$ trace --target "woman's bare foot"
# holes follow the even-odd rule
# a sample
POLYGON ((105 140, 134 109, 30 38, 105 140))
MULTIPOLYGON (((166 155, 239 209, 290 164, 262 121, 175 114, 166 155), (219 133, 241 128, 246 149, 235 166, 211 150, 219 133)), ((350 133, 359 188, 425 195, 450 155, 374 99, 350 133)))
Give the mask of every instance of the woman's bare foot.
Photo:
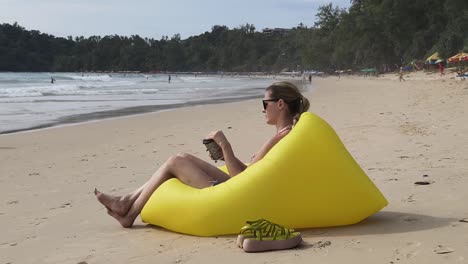
POLYGON ((132 217, 128 215, 126 216, 121 216, 117 214, 111 210, 108 209, 108 214, 116 219, 122 226, 122 227, 126 228, 130 228, 132 227, 134 222, 136 218, 137 217, 132 217))
POLYGON ((114 196, 102 193, 95 188, 94 192, 96 197, 100 203, 104 205, 108 210, 113 212, 119 216, 123 216, 122 217, 126 216, 130 208, 134 201, 133 199, 130 199, 131 195, 120 196, 122 197, 116 196, 114 196))

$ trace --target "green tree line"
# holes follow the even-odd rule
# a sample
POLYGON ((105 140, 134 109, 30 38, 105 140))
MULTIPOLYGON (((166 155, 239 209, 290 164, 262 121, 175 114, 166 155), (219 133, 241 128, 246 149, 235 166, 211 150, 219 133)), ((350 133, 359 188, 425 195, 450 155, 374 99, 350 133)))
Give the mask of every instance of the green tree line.
POLYGON ((316 15, 316 23, 311 28, 301 24, 286 31, 257 31, 254 25, 246 24, 233 29, 220 25, 213 26, 211 31, 182 40, 179 34, 169 37, 165 36, 160 39, 144 38, 137 35, 127 36, 116 35, 67 38, 56 37, 33 30, 27 30, 16 23, 0 25, 0 71, 201 71, 205 72, 226 71, 242 72, 247 71, 278 72, 284 70, 314 70, 331 71, 337 69, 357 69, 365 67, 388 68, 392 69, 407 64, 416 59, 422 59, 437 51, 446 58, 461 51, 468 51, 468 0, 352 0, 350 7, 346 9, 330 4, 321 6, 316 15))

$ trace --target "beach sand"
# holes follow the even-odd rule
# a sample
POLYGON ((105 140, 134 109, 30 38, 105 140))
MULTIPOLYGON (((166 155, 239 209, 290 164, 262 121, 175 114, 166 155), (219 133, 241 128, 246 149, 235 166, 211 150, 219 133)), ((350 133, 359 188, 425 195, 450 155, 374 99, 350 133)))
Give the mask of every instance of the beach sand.
POLYGON ((399 82, 396 74, 368 78, 352 76, 313 78, 313 88, 305 93, 311 101, 311 111, 321 116, 333 126, 350 152, 389 201, 389 205, 380 212, 358 224, 344 227, 301 229, 305 243, 297 249, 264 253, 248 254, 235 246, 235 236, 205 238, 183 235, 143 224, 138 217, 134 229, 123 229, 96 200, 93 194, 94 187, 112 194, 124 194, 143 184, 168 157, 179 152, 187 152, 210 161, 201 140, 209 131, 220 129, 225 132, 239 158, 247 161, 275 131, 264 123, 260 100, 183 108, 170 111, 112 119, 95 122, 0 136, 0 224, 2 228, 0 239, 0 263, 362 263, 468 263, 468 195, 466 190, 468 165, 468 105, 468 82, 421 73, 413 73, 406 76, 407 82, 399 82), (429 185, 416 185, 421 181, 427 181, 429 185))

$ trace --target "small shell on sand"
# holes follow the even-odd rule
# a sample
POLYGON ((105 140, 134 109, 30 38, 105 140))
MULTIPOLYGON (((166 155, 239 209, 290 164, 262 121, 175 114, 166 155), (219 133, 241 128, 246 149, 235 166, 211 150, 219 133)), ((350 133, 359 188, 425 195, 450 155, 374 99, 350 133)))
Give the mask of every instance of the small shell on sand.
POLYGON ((434 251, 436 254, 446 254, 454 252, 455 250, 449 247, 444 246, 442 245, 438 245, 434 251))

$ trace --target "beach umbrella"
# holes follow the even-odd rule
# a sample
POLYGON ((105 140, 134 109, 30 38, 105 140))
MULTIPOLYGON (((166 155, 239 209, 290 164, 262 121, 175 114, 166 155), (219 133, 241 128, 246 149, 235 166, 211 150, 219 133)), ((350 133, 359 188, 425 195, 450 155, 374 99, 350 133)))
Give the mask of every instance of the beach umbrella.
POLYGON ((440 53, 436 52, 430 56, 426 59, 426 64, 434 64, 434 61, 440 60, 441 58, 440 59, 439 54, 440 53))
POLYGON ((456 63, 462 61, 468 61, 468 53, 460 52, 462 53, 459 53, 453 56, 446 60, 450 63, 456 63))

